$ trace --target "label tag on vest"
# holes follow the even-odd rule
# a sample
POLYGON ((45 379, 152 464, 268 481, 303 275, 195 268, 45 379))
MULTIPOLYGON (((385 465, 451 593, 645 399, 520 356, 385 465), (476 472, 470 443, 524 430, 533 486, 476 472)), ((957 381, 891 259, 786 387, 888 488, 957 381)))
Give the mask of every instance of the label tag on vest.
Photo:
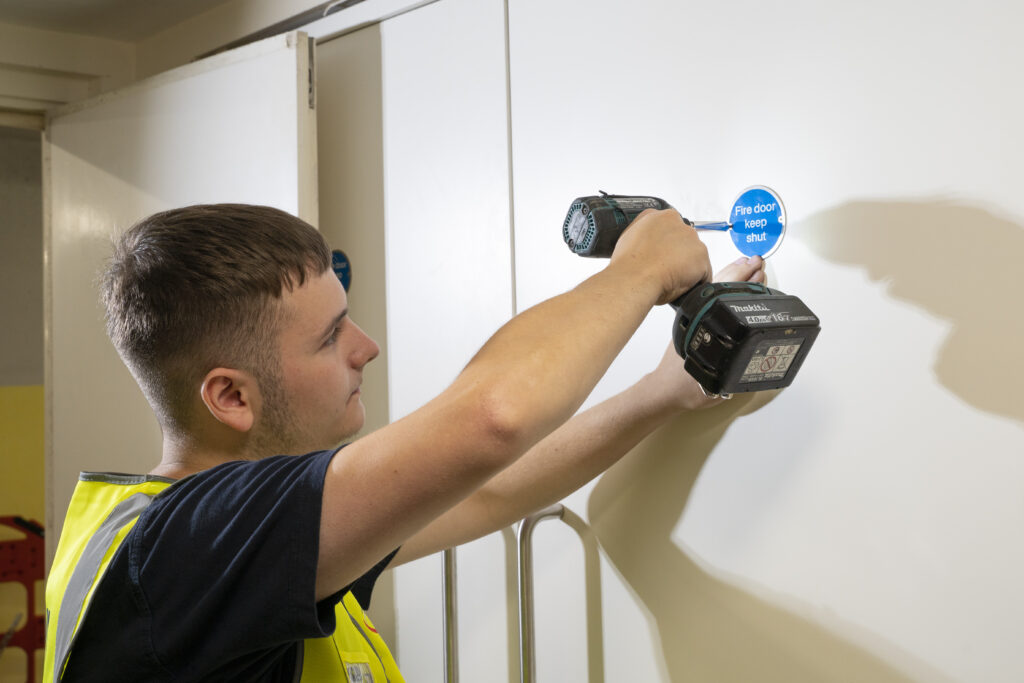
POLYGON ((343 662, 346 672, 348 683, 375 683, 374 679, 368 664, 363 662, 349 663, 351 662, 343 662))

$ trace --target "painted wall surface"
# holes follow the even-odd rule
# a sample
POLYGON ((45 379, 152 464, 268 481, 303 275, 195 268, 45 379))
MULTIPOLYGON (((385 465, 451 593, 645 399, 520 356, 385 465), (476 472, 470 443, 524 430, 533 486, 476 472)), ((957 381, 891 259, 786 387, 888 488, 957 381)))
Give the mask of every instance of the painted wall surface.
MULTIPOLYGON (((661 195, 693 219, 724 219, 735 195, 748 184, 771 184, 788 203, 788 238, 768 266, 771 285, 801 297, 823 319, 823 332, 794 385, 779 394, 743 398, 665 426, 599 480, 567 499, 572 526, 545 521, 535 540, 538 680, 749 681, 1017 681, 1024 673, 1014 648, 1022 639, 1024 544, 1021 540, 1024 442, 1020 365, 1008 360, 1024 337, 1004 298, 979 294, 1012 290, 1024 211, 1013 180, 1024 142, 1018 130, 1024 98, 1010 83, 1024 54, 1013 34, 1022 12, 1004 3, 942 4, 925 16, 910 2, 835 7, 804 3, 781 9, 741 0, 705 5, 509 0, 509 51, 516 310, 569 288, 602 265, 570 255, 560 240, 559 225, 572 198, 601 190, 661 195)), ((453 129, 500 131, 499 91, 479 89, 486 76, 465 77, 466 64, 491 64, 490 82, 503 77, 488 59, 502 42, 500 20, 486 21, 488 5, 446 1, 382 25, 389 320, 403 320, 402 335, 389 325, 393 417, 436 393, 468 349, 443 350, 404 299, 456 239, 431 210, 414 215, 433 240, 403 246, 402 220, 442 179, 455 186, 499 169, 501 155, 468 156, 453 129), (468 16, 481 43, 462 42, 468 16)), ((506 533, 459 548, 460 671, 464 680, 518 680, 509 587, 511 547, 506 533)), ((396 571, 400 662, 416 680, 441 681, 440 562, 435 556, 396 571)), ((590 404, 620 389, 654 366, 669 339, 670 311, 653 313, 593 395, 590 404)), ((493 284, 465 269, 465 286, 429 301, 441 320, 493 284)), ((738 255, 725 235, 707 235, 712 261, 719 267, 738 255)))
MULTIPOLYGON (((721 408, 668 425, 599 480, 566 502, 592 526, 603 551, 603 656, 587 658, 581 633, 583 563, 578 541, 561 529, 537 532, 539 679, 619 681, 1022 680, 1024 545, 1024 404, 1019 395, 1024 366, 1015 359, 1024 337, 1014 297, 985 294, 1015 291, 1016 262, 1024 247, 1024 205, 1018 185, 1024 95, 1015 83, 1024 53, 1018 34, 1024 11, 1009 3, 898 2, 769 4, 744 0, 696 3, 511 0, 509 25, 517 299, 520 310, 575 283, 601 265, 571 256, 560 241, 558 227, 572 198, 598 191, 658 194, 694 219, 724 219, 735 195, 747 185, 767 183, 781 194, 791 217, 786 242, 769 263, 770 284, 802 298, 823 320, 823 331, 793 386, 775 396, 736 399, 721 408)), ((616 391, 654 365, 667 341, 671 314, 656 310, 595 392, 595 399, 616 391)), ((739 255, 727 240, 707 238, 717 266, 739 255)))

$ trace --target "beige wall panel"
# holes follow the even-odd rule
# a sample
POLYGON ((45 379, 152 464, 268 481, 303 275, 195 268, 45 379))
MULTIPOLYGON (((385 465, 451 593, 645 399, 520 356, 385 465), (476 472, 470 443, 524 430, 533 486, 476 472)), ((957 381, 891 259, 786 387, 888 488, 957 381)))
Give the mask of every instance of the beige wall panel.
MULTIPOLYGON (((317 45, 318 83, 318 160, 320 229, 333 249, 342 249, 349 258, 353 269, 353 279, 348 294, 351 317, 381 347, 381 353, 363 372, 362 399, 366 409, 365 434, 389 423, 388 360, 386 301, 381 55, 379 26, 375 25, 317 45)), ((371 618, 397 657, 392 572, 384 572, 374 588, 371 618)))
POLYGON ((42 206, 41 165, 41 137, 39 132, 0 128, 0 292, 0 319, 5 330, 0 335, 0 385, 43 385, 42 206))

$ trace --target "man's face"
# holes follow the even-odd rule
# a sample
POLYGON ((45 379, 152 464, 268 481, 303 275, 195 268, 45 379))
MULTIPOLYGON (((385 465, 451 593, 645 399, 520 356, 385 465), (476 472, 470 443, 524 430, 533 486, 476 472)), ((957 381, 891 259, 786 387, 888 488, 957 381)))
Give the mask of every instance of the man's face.
POLYGON ((363 367, 379 354, 379 347, 349 317, 346 293, 332 270, 308 279, 303 285, 283 294, 281 306, 281 328, 279 336, 280 370, 275 387, 262 392, 266 403, 261 413, 258 429, 273 431, 262 435, 270 442, 278 441, 277 452, 295 454, 331 448, 357 432, 363 425, 365 413, 360 390, 363 367))

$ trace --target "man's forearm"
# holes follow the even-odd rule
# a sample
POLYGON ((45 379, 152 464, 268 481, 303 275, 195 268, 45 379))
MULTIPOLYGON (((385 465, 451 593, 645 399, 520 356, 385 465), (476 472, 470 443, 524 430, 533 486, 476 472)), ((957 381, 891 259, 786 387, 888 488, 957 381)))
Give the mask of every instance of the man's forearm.
POLYGON ((665 394, 666 388, 649 375, 632 387, 577 415, 535 445, 517 461, 494 477, 468 498, 437 519, 403 547, 399 561, 403 562, 478 538, 508 526, 537 510, 560 500, 579 488, 616 462, 656 428, 679 411, 678 404, 665 394))
POLYGON ((614 464, 648 435, 678 411, 666 397, 659 396, 649 385, 655 384, 646 377, 628 389, 577 415, 539 442, 514 464, 490 480, 476 495, 480 506, 490 520, 486 533, 505 527, 541 508, 556 502, 575 491, 614 464))

